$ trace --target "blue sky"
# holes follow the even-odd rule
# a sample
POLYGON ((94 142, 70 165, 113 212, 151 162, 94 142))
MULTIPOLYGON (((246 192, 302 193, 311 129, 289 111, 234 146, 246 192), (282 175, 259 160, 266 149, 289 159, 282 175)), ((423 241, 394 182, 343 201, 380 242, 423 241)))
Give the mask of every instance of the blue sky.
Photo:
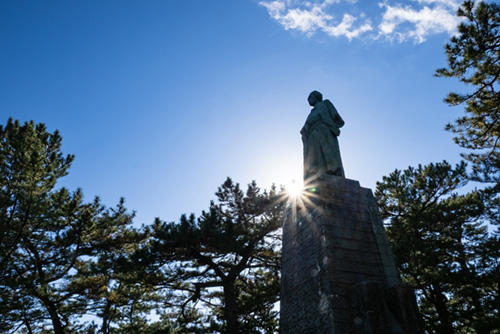
POLYGON ((272 1, 243 0, 97 1, 0 1, 0 122, 5 123, 9 117, 46 123, 50 130, 59 129, 63 137, 63 151, 77 155, 72 168, 61 184, 72 189, 81 186, 88 200, 98 194, 107 206, 114 205, 122 195, 129 208, 137 211, 137 224, 150 224, 155 216, 175 221, 181 213, 199 212, 207 207, 217 187, 228 176, 244 185, 254 179, 265 188, 272 183, 285 184, 302 176, 302 145, 299 132, 309 111, 306 98, 310 91, 317 90, 333 102, 346 122, 339 139, 346 177, 360 181, 362 186, 374 188, 376 181, 396 168, 445 159, 458 162, 460 150, 443 127, 461 114, 462 107, 450 108, 441 101, 450 90, 463 90, 455 81, 433 77, 434 70, 447 64, 443 46, 454 32, 456 0, 374 1, 370 0, 272 1))

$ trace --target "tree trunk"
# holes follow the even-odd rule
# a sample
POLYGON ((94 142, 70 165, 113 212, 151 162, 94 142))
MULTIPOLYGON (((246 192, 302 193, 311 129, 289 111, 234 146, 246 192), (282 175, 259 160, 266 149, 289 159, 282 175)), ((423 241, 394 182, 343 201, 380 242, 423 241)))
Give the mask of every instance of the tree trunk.
POLYGON ((440 323, 438 332, 441 334, 454 334, 455 332, 451 321, 449 312, 446 304, 447 298, 443 294, 439 288, 439 287, 434 286, 431 292, 433 297, 433 303, 436 308, 439 318, 440 323))
POLYGON ((101 328, 101 332, 104 334, 109 334, 109 325, 110 321, 109 317, 109 313, 111 305, 111 304, 108 300, 105 307, 104 311, 103 309, 102 323, 101 328))
POLYGON ((236 297, 236 292, 234 284, 234 281, 224 282, 224 299, 225 303, 224 308, 224 319, 226 322, 226 329, 225 334, 239 334, 239 326, 237 317, 238 317, 236 297))
POLYGON ((45 298, 41 298, 41 299, 43 303, 46 307, 51 319, 53 327, 54 334, 63 334, 65 333, 64 328, 61 321, 58 313, 55 304, 46 297, 45 298))
POLYGON ((26 328, 28 332, 28 334, 33 334, 33 332, 30 324, 28 320, 28 318, 27 320, 25 316, 24 319, 24 321, 23 321, 26 328))

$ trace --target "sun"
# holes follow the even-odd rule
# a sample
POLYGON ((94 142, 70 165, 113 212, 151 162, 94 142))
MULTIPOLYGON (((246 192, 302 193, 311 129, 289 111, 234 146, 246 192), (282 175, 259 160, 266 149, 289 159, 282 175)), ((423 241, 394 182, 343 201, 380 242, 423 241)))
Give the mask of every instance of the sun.
POLYGON ((296 198, 300 197, 303 191, 303 184, 302 182, 298 182, 295 180, 291 180, 285 187, 285 188, 289 197, 292 198, 296 198))

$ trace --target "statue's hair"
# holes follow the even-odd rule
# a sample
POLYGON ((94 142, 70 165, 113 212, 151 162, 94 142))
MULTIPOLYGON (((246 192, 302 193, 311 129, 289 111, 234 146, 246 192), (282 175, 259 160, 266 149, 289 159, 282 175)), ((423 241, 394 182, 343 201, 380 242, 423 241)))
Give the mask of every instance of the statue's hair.
POLYGON ((316 100, 321 102, 323 99, 323 97, 321 93, 315 90, 313 91, 309 94, 309 97, 314 97, 316 100))

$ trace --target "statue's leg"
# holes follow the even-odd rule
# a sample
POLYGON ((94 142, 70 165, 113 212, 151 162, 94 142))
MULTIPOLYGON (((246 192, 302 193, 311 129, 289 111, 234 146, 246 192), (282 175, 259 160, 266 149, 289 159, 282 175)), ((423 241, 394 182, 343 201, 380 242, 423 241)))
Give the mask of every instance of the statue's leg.
POLYGON ((309 179, 311 175, 310 166, 310 157, 309 146, 307 140, 308 139, 304 137, 302 138, 303 142, 303 171, 304 181, 308 180, 309 179))
POLYGON ((309 181, 312 181, 320 176, 326 172, 326 163, 323 150, 323 138, 321 130, 314 130, 311 134, 308 141, 308 167, 309 181))
POLYGON ((322 155, 324 160, 325 170, 327 174, 339 176, 344 177, 344 174, 337 137, 335 136, 329 130, 323 132, 323 138, 321 147, 322 151, 322 155))

